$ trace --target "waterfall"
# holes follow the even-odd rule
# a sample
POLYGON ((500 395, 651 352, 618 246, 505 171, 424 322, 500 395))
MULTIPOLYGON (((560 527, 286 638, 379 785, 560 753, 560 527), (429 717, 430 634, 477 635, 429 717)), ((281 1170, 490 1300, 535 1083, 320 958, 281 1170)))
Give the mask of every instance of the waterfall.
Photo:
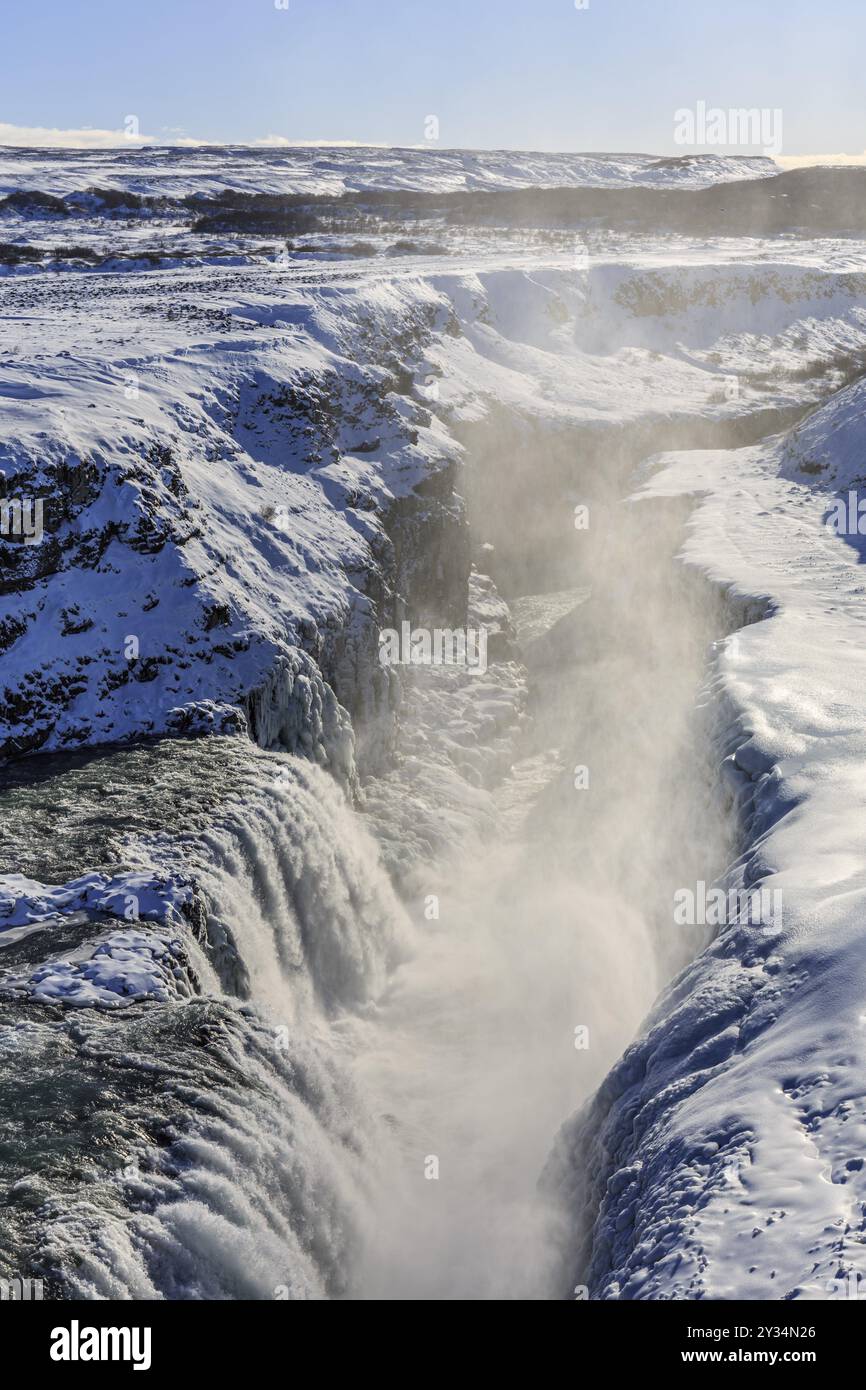
MULTIPOLYGON (((334 1298, 345 1292, 375 1211, 375 1174, 390 1137, 356 1084, 340 1020, 347 1012, 371 1008, 407 947, 410 929, 372 839, 336 781, 316 765, 294 756, 260 751, 243 739, 186 745, 179 789, 198 776, 226 784, 222 809, 201 830, 127 837, 125 873, 92 874, 53 888, 17 875, 4 880, 0 914, 7 919, 0 999, 64 1000, 60 1018, 30 1020, 24 1030, 0 1033, 27 1061, 10 1112, 65 1135, 62 1097, 73 1087, 83 1109, 103 1114, 106 1093, 115 1096, 96 1164, 77 1159, 74 1181, 60 1163, 53 1179, 63 1196, 34 1206, 25 1238, 30 1266, 65 1296, 112 1298, 334 1298), (122 929, 116 919, 133 902, 138 916, 122 929)), ((21 1266, 20 1227, 0 1219, 0 1232, 10 1270, 21 1266)), ((156 766, 172 766, 172 745, 163 745, 156 766)))
POLYGON ((295 757, 258 757, 259 779, 247 798, 232 806, 218 825, 193 842, 190 855, 210 913, 209 929, 217 942, 233 938, 251 1001, 266 1004, 280 1018, 293 1023, 317 1006, 326 1018, 340 1008, 357 1007, 378 996, 408 943, 408 922, 381 863, 377 846, 335 781, 318 767, 295 757))

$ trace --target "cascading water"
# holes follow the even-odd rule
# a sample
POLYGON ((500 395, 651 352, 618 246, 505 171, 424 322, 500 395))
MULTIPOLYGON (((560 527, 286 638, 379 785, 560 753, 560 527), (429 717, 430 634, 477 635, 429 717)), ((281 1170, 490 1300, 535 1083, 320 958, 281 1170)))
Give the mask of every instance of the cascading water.
POLYGON ((0 1244, 9 1269, 29 1268, 60 1295, 84 1297, 316 1298, 338 1296, 347 1288, 352 1248, 360 1248, 383 1135, 356 1092, 334 1019, 339 1008, 360 1007, 377 992, 398 957, 407 924, 372 842, 337 785, 321 769, 291 757, 263 753, 238 740, 160 745, 101 758, 98 777, 83 760, 54 760, 55 775, 47 785, 22 779, 5 793, 11 824, 50 814, 94 828, 100 790, 112 799, 115 818, 102 848, 106 872, 90 883, 41 892, 35 880, 21 880, 16 906, 23 933, 7 932, 0 983, 0 1037, 8 1065, 2 1071, 5 1126, 39 1125, 33 1175, 20 1183, 9 1164, 2 1175, 9 1191, 0 1244), (105 931, 107 913, 91 905, 99 893, 141 903, 141 916, 98 978, 101 994, 93 1010, 45 1006, 49 982, 90 970, 105 931), (186 950, 175 954, 177 979, 143 968, 160 911, 159 933, 184 937, 186 950), (155 837, 137 832, 155 808, 167 830, 155 837), (168 909, 173 898, 184 906, 201 942, 168 909), (82 807, 84 784, 95 798, 82 807), (188 884, 198 884, 190 909, 188 884))
POLYGON ((512 599, 530 675, 530 718, 519 712, 520 667, 508 659, 481 676, 435 670, 411 673, 396 769, 365 787, 366 812, 352 811, 342 788, 318 766, 232 739, 178 742, 56 763, 50 776, 11 775, 4 797, 22 879, 15 906, 22 934, 6 937, 0 982, 3 1051, 26 1065, 2 1068, 3 1116, 39 1117, 41 1140, 35 1173, 20 1183, 7 1168, 3 1243, 9 1268, 42 1274, 60 1296, 204 1298, 561 1298, 556 1238, 561 1214, 536 1185, 557 1129, 599 1082, 671 972, 701 945, 670 926, 674 889, 725 867, 729 832, 711 785, 707 720, 696 705, 720 615, 672 562, 683 518, 650 508, 621 517, 605 557, 605 585, 512 599), (62 1008, 51 982, 72 977, 101 992, 93 1010, 62 1008), (142 916, 120 941, 104 942, 111 912, 132 892, 142 916), (484 745, 512 766, 492 792, 480 785, 484 745), (84 843, 97 881, 74 886, 84 843), (148 942, 158 930, 166 947, 156 963, 148 942), (39 892, 39 882, 66 882, 66 890, 39 892), (42 849, 25 844, 34 824, 42 849))
POLYGON ((707 687, 712 645, 722 626, 714 596, 671 564, 683 523, 679 512, 648 509, 622 517, 605 588, 517 600, 513 605, 532 670, 532 721, 516 763, 497 796, 498 833, 483 847, 428 867, 422 900, 437 899, 438 917, 417 927, 415 954, 398 971, 372 1022, 364 1019, 353 1031, 364 1085, 396 1119, 398 1169, 390 1175, 358 1285, 367 1297, 449 1299, 548 1298, 566 1295, 557 1261, 558 1213, 554 1197, 538 1192, 538 1179, 558 1126, 594 1088, 631 1037, 662 983, 704 943, 702 933, 672 927, 675 888, 723 869, 732 851, 729 824, 714 787, 707 687))

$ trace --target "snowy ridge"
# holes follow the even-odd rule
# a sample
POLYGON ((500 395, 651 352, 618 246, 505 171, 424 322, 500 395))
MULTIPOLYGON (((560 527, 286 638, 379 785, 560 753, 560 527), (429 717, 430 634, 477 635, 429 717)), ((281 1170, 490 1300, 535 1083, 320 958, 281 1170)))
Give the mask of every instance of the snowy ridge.
MULTIPOLYGON (((832 490, 834 494, 842 494, 846 507, 850 504, 845 490, 858 491, 866 481, 866 459, 864 455, 863 438, 866 421, 866 390, 862 381, 857 381, 844 391, 838 393, 827 406, 810 416, 787 437, 783 451, 781 473, 786 477, 799 482, 807 482, 818 491, 832 490)), ((853 522, 849 543, 860 549, 859 519, 855 510, 853 516, 845 519, 853 522)), ((836 497, 828 498, 828 512, 834 509, 836 497)))
MULTIPOLYGON (((316 663, 331 664, 333 680, 345 702, 388 717, 388 681, 378 664, 376 614, 364 590, 396 581, 384 520, 397 499, 412 493, 415 483, 453 465, 456 450, 415 406, 397 399, 388 364, 391 333, 420 339, 438 305, 428 291, 398 301, 385 287, 342 296, 341 317, 327 293, 306 302, 254 301, 210 312, 227 336, 201 342, 198 311, 147 318, 130 357, 123 320, 108 351, 70 370, 65 349, 33 370, 18 363, 0 368, 1 456, 7 496, 43 498, 45 535, 40 545, 4 539, 4 562, 19 579, 5 582, 0 611, 7 703, 0 745, 6 754, 163 732, 251 731, 264 744, 278 739, 349 773, 349 732, 316 663), (364 366, 351 362, 352 342, 360 345, 364 366)), ((81 319, 72 313, 67 331, 80 331, 81 319)))
POLYGON ((60 196, 98 186, 146 195, 178 198, 193 194, 213 194, 227 188, 254 193, 300 193, 336 195, 355 190, 412 190, 439 192, 536 187, 705 187, 714 183, 773 176, 780 171, 772 159, 762 156, 689 155, 669 158, 640 154, 557 154, 534 152, 375 148, 282 148, 258 149, 246 147, 138 148, 131 142, 115 150, 85 151, 0 149, 0 195, 22 189, 43 191, 60 196))
POLYGON ((727 641, 720 658, 721 691, 731 718, 723 770, 744 822, 748 845, 729 882, 778 893, 779 911, 760 925, 728 924, 661 997, 641 1038, 628 1049, 585 1112, 564 1129, 548 1169, 548 1181, 566 1194, 584 1224, 569 1273, 597 1298, 823 1299, 848 1296, 866 1274, 866 1043, 863 1031, 864 960, 862 926, 866 886, 861 850, 866 804, 862 774, 866 745, 863 585, 858 552, 824 524, 833 495, 784 478, 805 443, 831 461, 828 479, 845 475, 845 425, 863 397, 857 386, 822 409, 778 447, 730 453, 694 453, 666 457, 644 491, 644 496, 700 495, 683 558, 725 587, 749 624, 727 641))

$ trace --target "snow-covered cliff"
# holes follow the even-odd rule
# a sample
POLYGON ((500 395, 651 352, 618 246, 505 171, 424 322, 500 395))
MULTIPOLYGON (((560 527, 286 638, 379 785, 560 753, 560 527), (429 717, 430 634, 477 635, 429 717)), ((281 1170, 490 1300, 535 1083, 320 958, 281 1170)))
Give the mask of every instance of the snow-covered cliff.
POLYGON ((484 1229, 538 1235, 524 1190, 491 1207, 513 1142, 532 1188, 561 1119, 590 1095, 555 1143, 543 1187, 566 1217, 553 1287, 528 1262, 519 1291, 564 1293, 586 1283, 593 1298, 827 1297, 859 1264, 864 1133, 859 951, 862 710, 860 532, 828 524, 861 485, 866 256, 855 240, 691 238, 581 227, 450 223, 435 207, 409 227, 352 204, 347 226, 306 226, 302 208, 227 205, 220 190, 282 194, 703 182, 746 175, 717 162, 586 161, 395 152, 218 155, 140 150, 134 156, 15 153, 3 163, 6 186, 29 193, 0 207, 0 692, 7 859, 0 889, 2 1043, 50 1072, 57 1042, 69 1077, 114 1077, 126 1128, 112 1146, 137 1153, 135 1174, 57 1175, 12 1233, 68 1292, 186 1296, 325 1297, 379 1286, 369 1227, 398 1210, 384 1282, 398 1280, 408 1230, 446 1252, 418 1281, 441 1292, 456 1248, 464 1280, 498 1293, 510 1260, 483 1247, 484 1229), (650 895, 703 853, 695 826, 721 809, 738 842, 720 883, 781 894, 769 921, 673 939, 672 905, 650 895), (380 632, 402 622, 485 625, 491 633, 489 672, 396 673, 379 662, 380 632), (454 1207, 423 1208, 401 1162, 449 1140, 446 1111, 461 1142, 483 1114, 484 1141, 467 1140, 454 1207), (579 1002, 598 1040, 573 1072, 555 1062, 579 1002), (575 810, 576 770, 587 760, 596 798, 575 810), (147 1077, 151 1047, 173 1077, 168 1097, 147 1077), (711 806, 683 779, 713 763, 711 806), (89 1018, 125 1019, 134 1047, 89 1018), (675 676, 653 705, 652 682, 667 662, 675 676), (660 803, 671 809, 651 841, 642 833, 660 803), (594 520, 578 543, 577 514, 586 503, 594 520))
POLYGON ((562 1130, 545 1178, 567 1201, 573 1220, 566 1256, 567 1277, 601 1299, 819 1299, 855 1297, 864 1277, 866 1066, 863 1035, 864 785, 866 709, 858 487, 862 485, 863 387, 859 381, 770 445, 731 452, 699 452, 661 457, 641 494, 645 499, 688 495, 696 500, 683 559, 726 593, 734 632, 719 649, 717 734, 722 777, 740 823, 742 851, 721 884, 765 896, 759 922, 723 914, 710 943, 662 994, 644 1028, 583 1111, 562 1130), (854 526, 839 531, 840 500, 854 526))

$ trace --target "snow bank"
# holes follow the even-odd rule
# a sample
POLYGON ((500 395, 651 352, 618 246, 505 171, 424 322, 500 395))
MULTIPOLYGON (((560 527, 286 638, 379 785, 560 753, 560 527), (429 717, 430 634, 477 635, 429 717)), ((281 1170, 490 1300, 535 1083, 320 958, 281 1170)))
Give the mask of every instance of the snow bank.
POLYGON ((862 640, 864 588, 857 551, 824 525, 830 495, 785 477, 805 441, 825 459, 827 478, 849 476, 849 428, 859 391, 835 399, 780 445, 743 451, 665 456, 643 493, 650 497, 696 494, 698 500, 683 558, 712 577, 744 611, 750 602, 767 615, 728 638, 720 657, 721 692, 730 723, 721 733, 725 779, 740 806, 746 844, 728 882, 776 892, 782 909, 758 926, 730 923, 664 993, 639 1039, 627 1050, 584 1113, 564 1127, 547 1178, 568 1199, 577 1221, 569 1251, 569 1275, 598 1298, 822 1299, 846 1296, 866 1274, 862 1237, 866 1199, 866 1044, 864 1028, 866 872, 861 851, 866 825, 866 660, 862 640))
POLYGON ((5 968, 0 954, 0 998, 24 1000, 73 1008, 118 1009, 138 1002, 191 996, 198 989, 198 978, 190 959, 189 920, 193 896, 189 883, 160 881, 142 873, 130 873, 112 878, 91 872, 65 885, 45 886, 14 873, 0 877, 0 953, 26 940, 29 949, 35 933, 49 933, 35 944, 48 946, 48 955, 22 968, 5 968), (54 936, 87 934, 76 946, 55 954, 54 936), (110 919, 124 919, 129 925, 121 930, 109 928, 110 919))
MULTIPOLYGON (((5 696, 0 742, 3 755, 99 743, 164 732, 251 732, 265 745, 277 739, 348 775, 349 733, 333 694, 371 722, 391 718, 389 685, 379 666, 377 613, 368 590, 386 596, 409 581, 410 566, 396 569, 388 522, 399 501, 411 509, 416 486, 455 466, 458 450, 417 406, 397 400, 392 335, 403 334, 410 361, 438 303, 425 287, 400 297, 384 286, 290 297, 266 278, 251 297, 221 306, 157 293, 135 327, 121 286, 109 277, 83 296, 63 296, 62 324, 54 319, 55 353, 43 355, 36 332, 28 337, 34 361, 0 365, 0 467, 7 496, 37 498, 44 508, 44 534, 38 545, 7 536, 0 541, 6 576, 0 596, 0 638, 5 696), (95 325, 96 305, 113 324, 110 344, 95 343, 71 364, 65 344, 95 325)), ((446 525, 461 526, 458 506, 427 497, 416 502, 420 517, 443 510, 446 525)))
POLYGON ((247 147, 137 148, 126 146, 115 150, 85 151, 0 150, 0 193, 32 188, 59 196, 95 187, 122 190, 142 195, 181 197, 193 194, 215 194, 228 187, 246 192, 332 194, 364 189, 411 189, 431 192, 524 187, 704 187, 714 183, 772 176, 780 171, 771 159, 761 156, 690 155, 672 159, 640 154, 560 154, 506 151, 480 151, 427 148, 300 148, 256 149, 247 147))

